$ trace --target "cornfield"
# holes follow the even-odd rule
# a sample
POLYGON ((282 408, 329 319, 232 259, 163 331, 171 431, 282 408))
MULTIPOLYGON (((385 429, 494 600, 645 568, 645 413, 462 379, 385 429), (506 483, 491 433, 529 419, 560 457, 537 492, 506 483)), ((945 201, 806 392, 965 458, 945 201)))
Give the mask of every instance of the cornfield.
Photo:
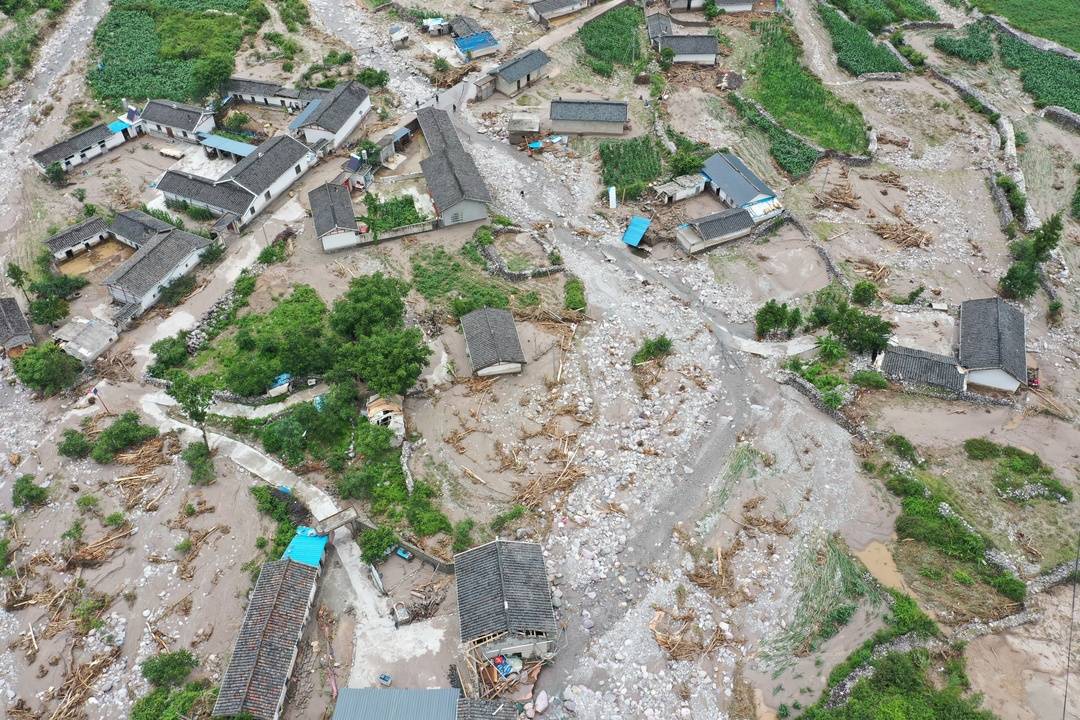
POLYGON ((830 5, 818 5, 819 12, 824 25, 832 38, 832 46, 837 55, 838 64, 847 71, 856 76, 866 73, 889 72, 901 72, 905 70, 904 66, 887 47, 874 41, 866 29, 847 20, 830 5))
POLYGON ((985 23, 974 23, 967 26, 964 36, 946 35, 941 35, 934 39, 934 47, 944 53, 958 58, 972 64, 976 64, 988 61, 993 58, 994 50, 991 31, 985 23))
POLYGON ((599 152, 602 165, 602 179, 605 186, 615 186, 621 199, 632 199, 640 196, 650 181, 654 180, 662 171, 662 162, 660 153, 651 137, 645 136, 628 140, 608 140, 600 143, 599 152))
POLYGON ((578 36, 587 55, 609 65, 613 64, 630 65, 645 57, 641 29, 643 22, 643 14, 639 8, 632 6, 625 6, 610 11, 587 23, 578 31, 578 36))
POLYGON ((1052 52, 1038 50, 1015 38, 1004 33, 999 33, 998 38, 1003 62, 1007 67, 1020 70, 1023 87, 1034 99, 1037 106, 1060 105, 1074 112, 1080 112, 1080 63, 1052 52))

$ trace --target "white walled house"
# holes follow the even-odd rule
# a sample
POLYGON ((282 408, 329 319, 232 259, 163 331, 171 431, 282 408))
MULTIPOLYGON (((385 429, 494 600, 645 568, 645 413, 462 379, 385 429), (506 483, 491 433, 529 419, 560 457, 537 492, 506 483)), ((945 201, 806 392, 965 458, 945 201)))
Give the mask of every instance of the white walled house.
POLYGON ((159 234, 172 231, 174 226, 141 210, 132 209, 117 214, 108 228, 108 232, 117 240, 133 248, 137 249, 159 234))
POLYGON ((673 62, 678 63, 712 66, 716 64, 718 48, 718 42, 716 37, 712 35, 664 35, 659 38, 657 42, 660 52, 669 49, 674 53, 673 62))
MULTIPOLYGON (((316 237, 325 253, 357 246, 364 242, 365 236, 359 229, 349 191, 344 185, 327 183, 314 189, 308 194, 309 206, 311 211, 316 237)), ((370 240, 370 234, 365 238, 370 240)))
POLYGON ((520 372, 526 362, 520 343, 512 314, 507 310, 488 307, 475 310, 460 317, 460 326, 465 339, 467 354, 475 376, 482 377, 520 372))
POLYGON ((226 85, 224 101, 228 103, 246 103, 267 106, 295 112, 302 110, 313 100, 325 96, 329 91, 319 88, 290 88, 274 83, 244 78, 232 77, 226 85))
POLYGON ((50 165, 57 163, 66 171, 71 169, 105 153, 144 133, 144 125, 137 115, 137 110, 131 110, 132 120, 118 119, 106 124, 97 125, 74 135, 54 145, 35 153, 32 159, 41 171, 45 172, 50 165))
POLYGON ((289 126, 290 130, 302 136, 307 145, 316 147, 323 142, 330 150, 340 147, 360 124, 371 108, 371 102, 367 89, 355 81, 348 81, 337 86, 324 97, 312 100, 289 126))
POLYGON ((529 5, 529 15, 546 28, 555 19, 580 11, 594 4, 596 0, 539 0, 529 5))
POLYGON ((1025 318, 1022 310, 1000 298, 990 298, 964 301, 960 307, 960 325, 959 364, 965 371, 967 385, 977 385, 1007 392, 1014 392, 1027 381, 1027 370, 1025 318))
POLYGON ((177 171, 167 171, 157 185, 168 200, 181 200, 208 209, 222 217, 219 226, 228 227, 235 231, 251 222, 266 206, 283 193, 316 163, 315 153, 306 145, 290 136, 278 135, 269 139, 217 180, 177 171))
POLYGON ((757 224, 780 215, 783 211, 782 204, 771 189, 735 155, 730 153, 716 153, 705 161, 702 172, 708 181, 708 188, 729 207, 746 209, 757 224))
POLYGON ((542 50, 532 49, 515 57, 492 70, 490 74, 495 77, 495 89, 504 94, 511 97, 517 95, 520 91, 547 76, 549 72, 550 59, 542 50))
POLYGON ((198 264, 202 251, 212 242, 206 238, 174 228, 171 232, 159 234, 145 244, 106 278, 104 283, 114 302, 123 306, 127 317, 134 317, 144 312, 155 304, 164 288, 193 269, 198 264))
POLYGON ((488 219, 488 206, 492 201, 491 195, 472 157, 465 149, 448 112, 425 106, 417 111, 416 117, 430 153, 420 164, 441 226, 445 226, 488 219))
POLYGON ((572 99, 558 98, 551 101, 549 109, 550 130, 554 133, 590 135, 619 135, 624 133, 629 118, 627 101, 572 99))
POLYGON ((197 106, 174 102, 169 100, 149 100, 141 113, 147 132, 155 136, 195 143, 199 142, 198 133, 211 133, 216 127, 214 115, 211 111, 197 106))
POLYGON ((749 213, 741 208, 732 208, 700 218, 691 220, 676 227, 676 240, 679 246, 689 254, 700 252, 747 235, 754 229, 754 223, 749 213))
POLYGON ((48 238, 45 242, 55 261, 62 261, 84 252, 106 240, 110 235, 108 224, 104 218, 96 216, 72 226, 48 238))

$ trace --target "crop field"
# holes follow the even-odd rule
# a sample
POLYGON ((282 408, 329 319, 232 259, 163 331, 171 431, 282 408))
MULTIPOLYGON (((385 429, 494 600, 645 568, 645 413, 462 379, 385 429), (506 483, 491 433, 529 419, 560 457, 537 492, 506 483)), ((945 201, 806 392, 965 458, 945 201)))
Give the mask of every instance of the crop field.
POLYGON ((865 73, 888 72, 901 72, 906 69, 890 50, 882 44, 874 41, 865 28, 848 21, 833 8, 827 5, 818 5, 819 13, 825 27, 831 36, 833 49, 837 54, 838 64, 852 74, 857 76, 865 73))
POLYGON ((182 0, 177 3, 115 3, 94 32, 94 45, 97 55, 97 64, 87 75, 95 96, 105 102, 115 103, 121 98, 139 99, 153 97, 182 101, 201 100, 232 73, 235 54, 246 33, 259 26, 268 16, 261 2, 242 3, 237 0, 182 0))
POLYGON ((973 64, 987 61, 993 58, 994 50, 991 30, 986 23, 972 23, 967 26, 963 35, 941 35, 934 39, 934 47, 944 53, 973 64))
POLYGON ((733 93, 730 98, 737 111, 750 125, 762 131, 769 139, 769 152, 780 168, 793 177, 799 177, 809 174, 819 158, 817 151, 791 134, 778 127, 758 112, 754 106, 740 99, 733 93))
POLYGON ((1013 26, 1024 31, 1059 43, 1080 53, 1080 10, 1074 0, 1041 0, 1035 3, 1030 0, 973 0, 972 4, 985 12, 1003 16, 1013 26))
POLYGON ((1080 63, 1051 52, 1037 50, 1026 44, 1003 33, 999 33, 998 37, 1003 62, 1007 67, 1019 70, 1024 89, 1032 96, 1038 106, 1057 105, 1065 107, 1074 112, 1080 112, 1080 63))
POLYGON ((602 180, 605 186, 616 186, 620 199, 631 199, 640 196, 649 182, 655 179, 662 172, 662 161, 659 151, 651 137, 645 136, 629 140, 608 140, 600 143, 599 152, 602 165, 602 180))
POLYGON ((0 89, 8 86, 11 82, 24 76, 31 66, 35 50, 40 43, 44 32, 51 20, 64 12, 70 5, 72 0, 6 0, 0 3, 0 13, 7 16, 14 24, 0 36, 0 89), (42 10, 46 11, 43 15, 38 12, 42 10))
POLYGON ((887 25, 906 20, 935 20, 939 18, 937 12, 923 0, 834 0, 833 4, 840 8, 854 22, 877 34, 887 25))
POLYGON ((756 53, 749 93, 785 127, 816 142, 821 146, 849 153, 864 153, 868 147, 862 114, 855 105, 841 100, 824 86, 821 80, 801 64, 801 48, 796 44, 788 25, 780 21, 770 21, 761 25, 762 48, 756 53))
POLYGON ((584 60, 585 64, 601 75, 609 76, 613 73, 614 65, 631 65, 647 56, 643 43, 644 37, 641 30, 643 23, 643 15, 640 9, 630 6, 624 6, 608 12, 582 26, 578 35, 587 56, 584 60))

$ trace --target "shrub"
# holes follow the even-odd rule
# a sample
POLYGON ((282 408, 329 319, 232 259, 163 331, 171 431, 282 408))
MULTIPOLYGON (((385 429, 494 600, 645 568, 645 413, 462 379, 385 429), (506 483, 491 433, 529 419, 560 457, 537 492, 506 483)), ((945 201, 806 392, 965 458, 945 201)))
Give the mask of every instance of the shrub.
POLYGON ((180 277, 173 281, 161 291, 159 298, 159 302, 168 307, 174 307, 182 303, 187 296, 194 290, 197 281, 193 275, 189 274, 180 277))
POLYGON ((146 369, 149 375, 159 378, 164 378, 170 370, 183 366, 188 361, 188 351, 187 346, 188 334, 185 330, 176 335, 162 339, 151 344, 150 349, 155 358, 154 362, 146 369))
POLYGON ((82 432, 70 428, 63 430, 63 436, 61 442, 57 445, 57 450, 62 456, 81 459, 87 457, 91 452, 93 445, 82 432))
POLYGON ((1021 580, 1010 573, 1003 573, 990 579, 990 585, 1001 594, 1007 598, 1016 602, 1022 602, 1026 596, 1026 584, 1021 580))
POLYGON ((225 253, 225 247, 221 242, 215 241, 206 247, 206 248, 200 255, 200 264, 209 265, 221 259, 225 253))
POLYGON ((80 520, 75 520, 67 530, 60 535, 63 540, 69 540, 75 545, 81 544, 85 528, 83 522, 80 520))
POLYGON ((76 505, 79 510, 85 512, 91 512, 96 510, 100 502, 98 498, 90 493, 79 497, 76 501, 76 505))
POLYGON ((917 452, 911 442, 903 436, 898 434, 894 434, 885 439, 885 445, 890 448, 902 459, 915 465, 919 465, 919 460, 917 452))
POLYGON ((47 502, 49 493, 48 488, 34 484, 34 475, 24 474, 15 481, 12 492, 12 502, 14 506, 25 508, 40 507, 47 502))
POLYGON ((117 511, 109 514, 101 521, 105 526, 115 528, 123 526, 126 522, 126 518, 122 512, 117 511))
POLYGON ((1027 202, 1026 197, 1017 184, 1009 176, 1002 174, 998 174, 995 181, 996 185, 1005 192, 1008 204, 1012 212, 1018 219, 1024 217, 1027 202))
POLYGON ((835 363, 841 360, 846 356, 846 352, 840 341, 833 334, 829 334, 817 339, 815 344, 820 358, 828 363, 835 363))
POLYGON ((852 374, 852 383, 861 387, 871 389, 885 389, 888 385, 888 381, 881 373, 870 370, 860 370, 852 374))
POLYGON ((389 73, 383 70, 379 70, 372 68, 363 68, 356 74, 356 80, 370 89, 377 89, 386 85, 389 81, 389 73))
POLYGON ((444 58, 440 56, 436 56, 433 62, 433 66, 436 72, 447 72, 450 68, 450 63, 444 58))
POLYGON ((141 662, 141 673, 152 685, 159 687, 167 687, 181 684, 198 665, 198 659, 186 649, 160 654, 141 662))
POLYGON ((1025 299, 1034 295, 1038 287, 1038 269, 1036 264, 1028 261, 1016 261, 1009 268, 1005 275, 1000 278, 999 282, 1002 293, 1005 297, 1015 299, 1025 299))
POLYGON ((69 305, 64 299, 57 297, 40 297, 31 301, 30 306, 30 317, 33 322, 39 324, 52 324, 66 317, 69 312, 69 305))
POLYGON ((453 529, 453 535, 452 548, 455 553, 463 552, 473 546, 472 530, 475 528, 475 522, 471 519, 465 519, 456 524, 453 529))
POLYGON ((673 349, 673 343, 665 334, 645 340, 641 347, 636 351, 632 358, 632 365, 639 365, 648 361, 665 357, 671 353, 673 349))
POLYGON ((374 564, 381 560, 386 553, 397 543, 397 538, 393 529, 385 526, 380 526, 374 529, 364 531, 361 535, 359 541, 362 553, 362 558, 365 563, 374 564))
POLYGON ((851 297, 852 302, 863 306, 867 306, 871 304, 877 299, 878 290, 877 285, 870 281, 863 280, 856 283, 852 290, 851 297))
POLYGON ((193 544, 191 538, 185 538, 177 543, 174 548, 178 553, 182 554, 186 554, 192 550, 193 544))
POLYGON ((1058 324, 1061 320, 1064 304, 1059 300, 1053 300, 1049 302, 1047 312, 1047 319, 1050 324, 1058 324))
POLYGON ((525 506, 519 504, 506 511, 495 516, 489 524, 490 529, 495 533, 499 533, 508 525, 523 517, 526 512, 525 506))
POLYGON ((801 311, 797 308, 789 308, 786 303, 781 304, 774 300, 769 300, 755 313, 755 334, 759 340, 782 331, 786 336, 790 337, 801 323, 802 319, 801 311))
POLYGON ((578 311, 584 311, 587 306, 585 294, 585 287, 583 281, 577 278, 570 278, 566 280, 564 287, 564 306, 567 310, 578 311))
POLYGON ((116 454, 142 443, 157 436, 157 430, 140 422, 138 414, 132 411, 124 413, 99 435, 91 452, 91 456, 97 463, 106 464, 112 462, 116 454))
POLYGON ((204 442, 196 442, 187 446, 182 453, 181 457, 191 470, 191 483, 195 485, 207 485, 213 481, 215 474, 211 452, 204 442))
POLYGON ((963 443, 966 454, 970 459, 981 460, 992 459, 1001 457, 1002 453, 1002 446, 984 438, 973 438, 966 440, 963 443))

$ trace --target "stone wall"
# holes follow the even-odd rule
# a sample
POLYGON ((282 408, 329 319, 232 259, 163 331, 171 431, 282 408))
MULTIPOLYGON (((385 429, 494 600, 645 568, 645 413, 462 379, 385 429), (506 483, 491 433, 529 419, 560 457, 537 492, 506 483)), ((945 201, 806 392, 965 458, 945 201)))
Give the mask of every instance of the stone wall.
POLYGON ((1044 109, 1043 114, 1045 118, 1054 122, 1074 132, 1080 133, 1080 115, 1063 107, 1057 106, 1049 106, 1044 109))
MULTIPOLYGON (((563 272, 566 268, 563 264, 534 268, 523 271, 510 271, 505 261, 492 244, 490 245, 479 245, 478 250, 485 259, 487 272, 512 282, 519 282, 563 272)), ((494 230, 494 236, 511 232, 516 233, 524 232, 521 228, 513 227, 506 227, 494 230)), ((553 248, 548 246, 535 235, 531 235, 532 238, 547 255, 553 248)))
POLYGON ((783 383, 791 386, 807 397, 816 408, 833 419, 839 425, 850 434, 865 441, 867 438, 864 431, 839 411, 828 406, 822 399, 820 392, 810 383, 800 376, 790 373, 783 383))
POLYGON ((989 14, 989 19, 998 29, 1038 50, 1055 53, 1076 61, 1080 62, 1080 54, 1068 48, 1062 46, 1052 41, 1025 33, 1014 28, 1007 23, 1004 18, 989 14))

